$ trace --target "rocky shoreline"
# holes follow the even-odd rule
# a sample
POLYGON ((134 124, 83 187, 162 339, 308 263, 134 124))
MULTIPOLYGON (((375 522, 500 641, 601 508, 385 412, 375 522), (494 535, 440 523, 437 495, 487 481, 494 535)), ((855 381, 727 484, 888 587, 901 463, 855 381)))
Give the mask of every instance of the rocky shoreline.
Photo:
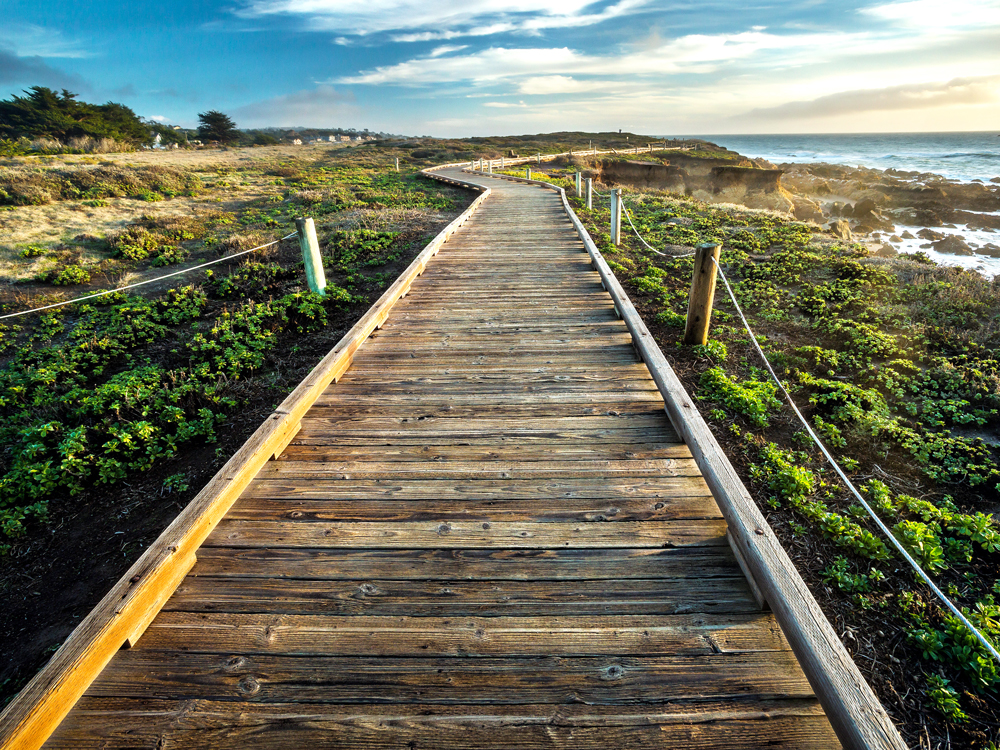
MULTIPOLYGON (((587 174, 606 184, 620 184, 678 192, 709 203, 733 203, 752 208, 773 210, 823 227, 844 241, 860 242, 874 255, 892 257, 904 252, 921 252, 968 258, 960 265, 974 264, 977 259, 1000 259, 1000 176, 989 181, 962 182, 934 174, 823 163, 775 163, 748 157, 704 141, 692 142, 701 153, 696 156, 681 151, 593 161, 587 174)), ((1000 265, 990 264, 991 274, 1000 274, 1000 265)))
POLYGON ((944 254, 971 256, 975 254, 1000 259, 1000 178, 993 178, 990 183, 978 181, 961 182, 930 173, 907 172, 893 169, 884 170, 819 163, 767 165, 782 171, 781 186, 789 193, 795 205, 791 212, 798 218, 823 224, 843 239, 857 239, 874 248, 876 254, 890 256, 897 254, 908 240, 924 240, 918 247, 944 254), (964 237, 968 233, 996 235, 996 241, 977 242, 964 237), (919 228, 915 233, 910 229, 899 230, 900 226, 919 228))

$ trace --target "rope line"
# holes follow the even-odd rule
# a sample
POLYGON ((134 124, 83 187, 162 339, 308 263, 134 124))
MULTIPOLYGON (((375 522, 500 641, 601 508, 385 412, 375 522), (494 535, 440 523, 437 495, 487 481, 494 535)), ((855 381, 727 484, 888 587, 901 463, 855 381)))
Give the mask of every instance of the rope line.
POLYGON ((84 301, 152 283, 180 275, 209 266, 236 258, 277 244, 296 235, 296 231, 279 239, 257 247, 197 265, 161 276, 127 285, 110 290, 106 290, 81 297, 23 311, 0 315, 0 320, 16 317, 84 301))
POLYGON ((905 549, 871 507, 844 472, 838 463, 808 423, 775 372, 755 336, 719 263, 712 257, 714 263, 739 316, 750 336, 751 341, 769 373, 797 417, 811 438, 819 448, 836 473, 895 548, 931 589, 937 597, 949 609, 989 652, 993 659, 1000 663, 1000 654, 989 641, 939 588, 911 555, 905 549))
POLYGON ((679 255, 675 255, 659 251, 652 247, 640 234, 633 223, 630 213, 624 203, 622 200, 622 209, 633 231, 638 238, 648 249, 657 254, 664 257, 675 258, 693 257, 696 253, 691 253, 679 255))

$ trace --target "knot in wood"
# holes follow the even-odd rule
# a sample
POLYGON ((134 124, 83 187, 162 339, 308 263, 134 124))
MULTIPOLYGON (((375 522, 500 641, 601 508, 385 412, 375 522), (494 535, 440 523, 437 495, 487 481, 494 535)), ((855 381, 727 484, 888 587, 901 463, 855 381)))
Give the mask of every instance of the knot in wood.
POLYGON ((446 523, 441 523, 438 528, 437 531, 439 535, 448 535, 451 531, 450 525, 446 523))
POLYGON ((603 670, 602 679, 607 680, 616 680, 620 678, 624 675, 624 670, 622 666, 614 664, 607 667, 603 670))
POLYGON ((237 689, 241 696, 246 697, 250 697, 255 695, 260 692, 260 683, 252 676, 248 675, 239 681, 237 685, 237 689))

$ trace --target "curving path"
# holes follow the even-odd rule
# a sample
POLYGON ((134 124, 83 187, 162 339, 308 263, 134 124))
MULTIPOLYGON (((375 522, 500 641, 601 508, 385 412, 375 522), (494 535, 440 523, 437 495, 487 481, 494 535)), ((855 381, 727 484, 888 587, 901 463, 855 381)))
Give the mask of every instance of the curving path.
POLYGON ((197 554, 197 564, 133 649, 119 651, 44 747, 52 748, 649 748, 840 747, 773 616, 760 611, 725 539, 726 525, 689 452, 669 424, 660 393, 641 362, 556 194, 540 188, 454 172, 492 187, 493 195, 440 252, 378 332, 354 355, 353 365, 306 414, 296 439, 258 474, 197 554))

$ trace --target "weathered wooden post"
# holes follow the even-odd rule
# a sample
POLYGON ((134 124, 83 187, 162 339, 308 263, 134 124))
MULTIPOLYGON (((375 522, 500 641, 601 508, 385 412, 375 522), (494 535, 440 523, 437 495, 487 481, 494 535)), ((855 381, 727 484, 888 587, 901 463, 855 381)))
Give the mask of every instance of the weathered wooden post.
POLYGON ((501 170, 505 169, 505 158, 502 154, 500 161, 500 166, 501 170))
POLYGON ((313 219, 309 218, 296 218, 295 222, 303 256, 307 281, 310 290, 321 295, 325 295, 326 280, 313 219))
POLYGON ((539 166, 541 165, 541 156, 539 152, 537 155, 536 153, 536 165, 539 166))
POLYGON ((395 159, 395 170, 398 174, 399 170, 399 159, 397 156, 395 159))
POLYGON ((493 173, 493 161, 491 158, 488 163, 488 173, 492 175, 493 173))
POLYGON ((588 210, 592 210, 593 187, 593 183, 592 178, 587 178, 586 183, 586 200, 588 210))
POLYGON ((620 245, 621 239, 621 200, 622 188, 617 188, 611 191, 610 202, 611 200, 611 238, 614 245, 616 246, 620 245))
POLYGON ((654 151, 653 150, 652 143, 649 143, 648 146, 648 150, 650 154, 654 151))
POLYGON ((720 255, 721 244, 707 242, 697 245, 694 262, 694 269, 685 332, 683 340, 684 345, 703 345, 707 343, 717 277, 717 265, 720 255))
POLYGON ((575 176, 575 189, 576 197, 579 198, 582 196, 582 173, 577 172, 575 176))
POLYGON ((530 165, 526 167, 526 177, 527 179, 531 179, 532 175, 532 171, 530 165))

